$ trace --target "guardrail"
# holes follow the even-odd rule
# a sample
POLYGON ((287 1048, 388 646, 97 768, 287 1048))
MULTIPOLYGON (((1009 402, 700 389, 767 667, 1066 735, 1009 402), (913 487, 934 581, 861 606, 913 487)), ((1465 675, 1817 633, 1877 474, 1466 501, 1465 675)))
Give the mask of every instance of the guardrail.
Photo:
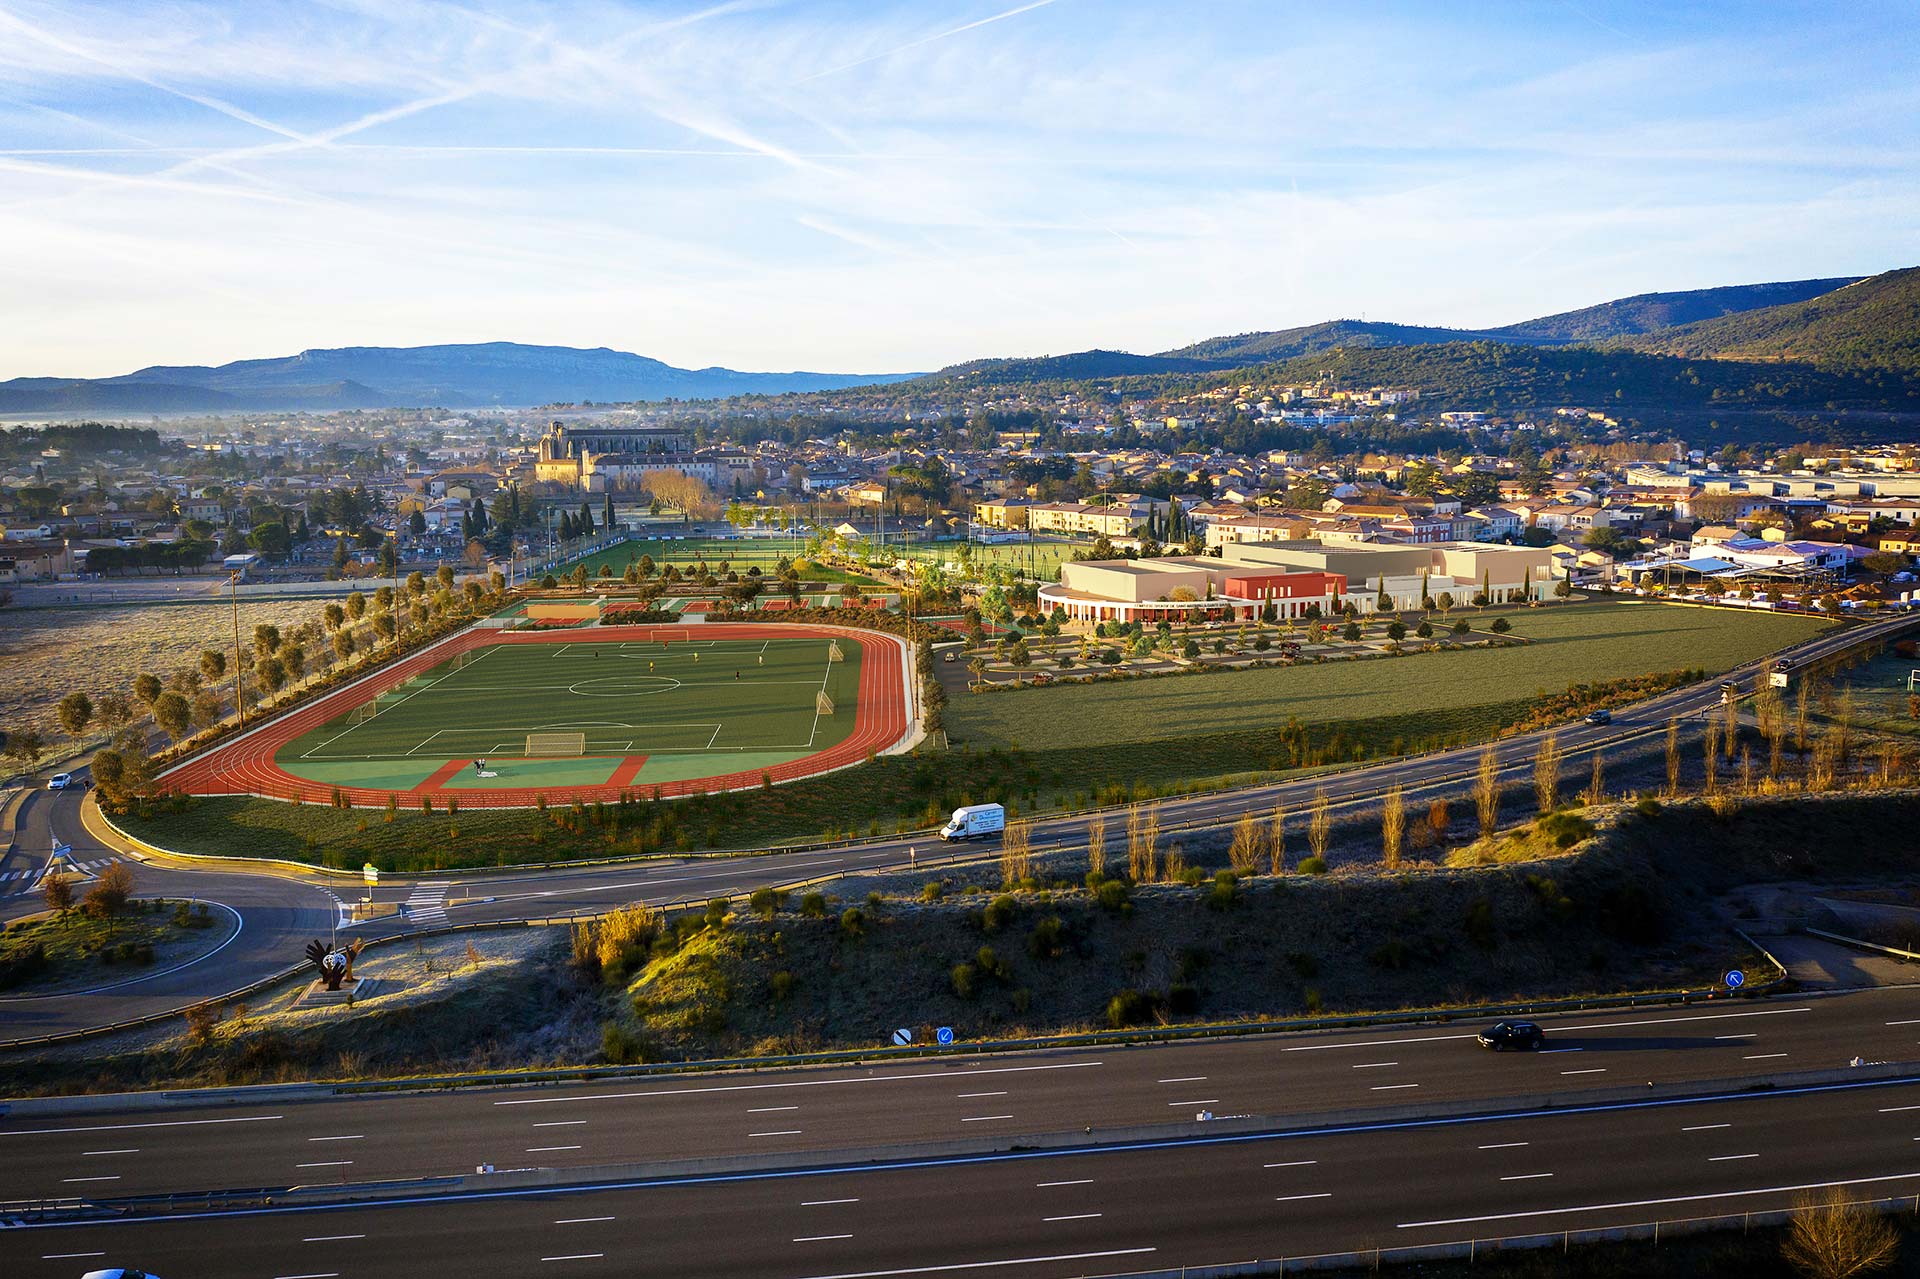
POLYGON ((1810 927, 1801 927, 1804 933, 1838 943, 1881 953, 1908 961, 1920 961, 1920 953, 1875 943, 1810 927))

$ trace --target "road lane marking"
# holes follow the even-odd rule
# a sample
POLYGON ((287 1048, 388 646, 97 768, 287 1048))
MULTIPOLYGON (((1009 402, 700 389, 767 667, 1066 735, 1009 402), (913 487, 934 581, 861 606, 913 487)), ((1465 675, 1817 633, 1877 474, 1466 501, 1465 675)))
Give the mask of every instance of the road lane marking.
POLYGON ((1042 1218, 1043 1223, 1092 1219, 1101 1218, 1102 1213, 1084 1213, 1049 1217, 1042 1218))
POLYGON ((1295 1195, 1276 1197, 1275 1202, 1287 1202, 1328 1198, 1332 1197, 1332 1192, 1317 1192, 1295 1195))
POLYGON ((352 1135, 313 1137, 306 1139, 310 1142, 326 1142, 360 1140, 365 1139, 363 1134, 352 1135))
MULTIPOLYGON (((969 1077, 1014 1073, 1023 1073, 1101 1067, 1102 1061, 1081 1062, 1011 1067, 997 1067, 963 1071, 926 1071, 886 1075, 712 1086, 501 1100, 491 1103, 497 1106, 521 1106, 641 1098, 650 1098, 886 1082, 923 1080, 928 1079, 949 1082, 969 1077)), ((48 1131, 86 1131, 82 1129, 61 1129, 48 1131)))
POLYGON ((1576 1053, 1586 1051, 1581 1047, 1564 1047, 1566 1048, 1543 1049, 1539 1050, 1538 1055, 1553 1055, 1569 1053, 1576 1053))
POLYGON ((313 1162, 296 1164, 296 1168, 339 1167, 349 1166, 354 1162, 350 1160, 313 1162))
POLYGON ((592 1254, 570 1254, 551 1256, 546 1256, 539 1259, 543 1262, 558 1262, 588 1259, 604 1259, 605 1253, 594 1253, 592 1254))
POLYGON ((1059 1181, 1036 1183, 1036 1188, 1043 1188, 1060 1187, 1093 1184, 1093 1179, 1080 1179, 1074 1180, 1059 1181))
POLYGON ((1654 1018, 1605 1023, 1594 1023, 1560 1027, 1562 1031, 1603 1029, 1702 1021, 1807 1013, 1814 1011, 1809 1007, 1792 1008, 1654 1018))
POLYGON ((1770 1059, 1783 1058, 1789 1055, 1784 1052, 1775 1053, 1746 1055, 1742 1059, 1748 1061, 1770 1059))
POLYGON ((1313 1166, 1317 1165, 1318 1160, 1302 1160, 1296 1161, 1263 1164, 1263 1168, 1269 1169, 1313 1166))
POLYGON ((559 1225, 568 1224, 582 1224, 603 1222, 616 1220, 613 1215, 562 1219, 557 1219, 553 1224, 559 1225))
POLYGON ((794 1111, 800 1109, 796 1104, 787 1106, 782 1106, 755 1108, 750 1108, 747 1113, 752 1114, 794 1111))
POLYGON ((1283 1052, 1325 1051, 1334 1049, 1388 1046, 1392 1047, 1408 1044, 1455 1041, 1478 1038, 1476 1034, 1465 1034, 1400 1038, 1339 1043, 1296 1045, 1283 1048, 1283 1052))
POLYGON ((818 1201, 803 1201, 800 1206, 826 1206, 850 1204, 860 1202, 859 1198, 841 1198, 818 1201))
POLYGON ((1010 1114, 994 1115, 962 1118, 959 1122, 979 1122, 1003 1120, 1010 1120, 1014 1117, 1010 1114))
POLYGON ((356 1240, 366 1238, 366 1234, 346 1234, 340 1235, 309 1237, 303 1238, 302 1242, 323 1242, 356 1240))
POLYGON ((748 1134, 752 1138, 777 1137, 792 1135, 802 1135, 803 1130, 778 1130, 774 1131, 753 1132, 748 1134))
POLYGON ((1371 1086, 1370 1090, 1375 1091, 1398 1090, 1416 1088, 1420 1086, 1418 1083, 1404 1083, 1400 1084, 1371 1086))
POLYGON ((1552 1209, 1519 1211, 1458 1218, 1396 1223, 1396 1229, 1416 1229, 1479 1224, 1493 1221, 1523 1219, 1667 1206, 1683 1203, 1743 1198, 1882 1184, 1920 1179, 1920 1171, 1872 1177, 1786 1185, 1618 1202, 1578 1205, 1552 1209))
POLYGON ((275 1279, 339 1279, 339 1272, 316 1272, 316 1273, 292 1275, 275 1276, 275 1279))
POLYGON ((1920 1019, 1905 1019, 1885 1022, 1889 1026, 1899 1026, 1920 1024, 1920 1019))
POLYGON ((793 1238, 793 1243, 828 1241, 849 1239, 854 1237, 849 1233, 825 1235, 793 1238))
POLYGON ((71 1184, 112 1181, 122 1179, 119 1175, 105 1176, 75 1177, 63 1178, 63 1184, 71 1184))
POLYGON ((1517 1141, 1481 1145, 1476 1148, 1483 1150, 1490 1150, 1528 1147, 1529 1142, 1517 1141))
POLYGON ((103 1250, 93 1252, 77 1252, 61 1254, 44 1254, 41 1259, 45 1260, 62 1259, 71 1259, 100 1257, 106 1255, 103 1250))
POLYGON ((1162 1084, 1192 1082, 1202 1082, 1206 1081, 1208 1077, 1204 1076, 1190 1076, 1186 1077, 1180 1077, 1160 1079, 1156 1081, 1162 1084))
POLYGON ((1750 1159, 1759 1157, 1757 1153, 1741 1154, 1709 1157, 1709 1162, 1720 1162, 1750 1159))
POLYGON ((1521 1174, 1501 1176, 1498 1180, 1504 1182, 1551 1178, 1555 1174, 1549 1173, 1536 1173, 1532 1174, 1521 1174))
POLYGON ((1920 1110, 1920 1105, 1905 1105, 1903 1106, 1880 1108, 1878 1113, 1895 1113, 1916 1110, 1920 1110))
POLYGON ((1582 1069, 1568 1070, 1559 1072, 1564 1076, 1589 1074, 1592 1073, 1606 1073, 1606 1068, 1586 1068, 1582 1069))
POLYGON ((95 1156, 140 1153, 139 1148, 125 1148, 121 1149, 99 1150, 82 1152, 84 1156, 95 1156))
POLYGON ((1185 1107, 1218 1104, 1219 1099, 1197 1099, 1188 1101, 1179 1101, 1164 1103, 1170 1107, 1185 1107))
POLYGON ((541 1153, 582 1149, 582 1146, 577 1145, 557 1145, 544 1147, 526 1148, 525 1153, 541 1153))
POLYGON ((0 1137, 113 1131, 170 1127, 257 1122, 281 1120, 281 1115, 257 1116, 176 1121, 159 1121, 123 1124, 1 1131, 0 1137))
POLYGON ((1682 1127, 1679 1131, 1686 1132, 1691 1132, 1724 1129, 1731 1128, 1731 1123, 1717 1123, 1713 1124, 1698 1125, 1682 1127))
POLYGON ((1714 1037, 1717 1040, 1736 1040, 1756 1038, 1758 1032, 1744 1032, 1746 1033, 1718 1035, 1714 1037))
POLYGON ((536 1122, 531 1126, 538 1127, 563 1126, 577 1126, 584 1125, 589 1121, 583 1120, 568 1120, 564 1121, 546 1121, 536 1122))
POLYGON ((802 1279, 894 1279, 899 1276, 942 1273, 1093 1260, 1147 1254, 1158 1250, 1154 1247, 1138 1247, 1074 1254, 1061 1254, 869 1271, 810 1276, 802 1279))
POLYGON ((1356 1069, 1369 1069, 1399 1066, 1397 1061, 1391 1061, 1389 1062, 1381 1062, 1358 1064, 1353 1065, 1351 1068, 1356 1069))
POLYGON ((1007 1091, 996 1091, 956 1094, 956 1099, 969 1099, 1008 1095, 1007 1091))

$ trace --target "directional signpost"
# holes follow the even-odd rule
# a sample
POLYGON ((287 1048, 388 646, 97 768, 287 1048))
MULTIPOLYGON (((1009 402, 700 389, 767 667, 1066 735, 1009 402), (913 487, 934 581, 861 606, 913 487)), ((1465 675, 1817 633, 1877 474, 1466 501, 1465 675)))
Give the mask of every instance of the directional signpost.
POLYGON ((1724 983, 1729 990, 1737 990, 1743 987, 1745 982, 1745 976, 1742 970, 1728 970, 1723 979, 1724 983))

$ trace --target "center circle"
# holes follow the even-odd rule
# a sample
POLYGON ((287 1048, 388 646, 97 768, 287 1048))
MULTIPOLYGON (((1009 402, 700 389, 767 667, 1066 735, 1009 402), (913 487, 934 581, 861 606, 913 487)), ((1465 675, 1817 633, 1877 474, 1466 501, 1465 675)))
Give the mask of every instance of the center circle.
POLYGON ((682 688, 682 682, 674 678, 662 676, 647 676, 625 677, 614 676, 586 680, 569 686, 568 691, 572 695, 610 697, 653 695, 682 688))

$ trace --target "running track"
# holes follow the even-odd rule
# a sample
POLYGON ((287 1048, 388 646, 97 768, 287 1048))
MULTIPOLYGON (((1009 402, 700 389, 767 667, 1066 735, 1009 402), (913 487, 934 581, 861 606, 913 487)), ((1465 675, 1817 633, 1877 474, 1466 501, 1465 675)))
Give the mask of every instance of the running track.
MULTIPOLYGON (((886 633, 809 625, 708 623, 695 626, 597 626, 588 631, 511 632, 468 629, 333 691, 166 771, 159 778, 160 789, 198 795, 251 795, 308 803, 331 804, 336 787, 295 777, 279 766, 274 757, 289 742, 462 652, 498 644, 539 644, 706 639, 778 639, 810 634, 854 640, 863 650, 855 729, 842 744, 766 770, 776 782, 791 781, 855 764, 902 741, 911 726, 903 679, 905 654, 899 640, 886 633)), ((763 769, 627 788, 605 783, 588 786, 454 790, 462 808, 533 807, 537 793, 559 804, 618 801, 624 794, 640 799, 657 792, 663 797, 759 787, 763 769)), ((343 787, 339 790, 354 807, 383 807, 390 795, 403 800, 411 791, 343 787)))

